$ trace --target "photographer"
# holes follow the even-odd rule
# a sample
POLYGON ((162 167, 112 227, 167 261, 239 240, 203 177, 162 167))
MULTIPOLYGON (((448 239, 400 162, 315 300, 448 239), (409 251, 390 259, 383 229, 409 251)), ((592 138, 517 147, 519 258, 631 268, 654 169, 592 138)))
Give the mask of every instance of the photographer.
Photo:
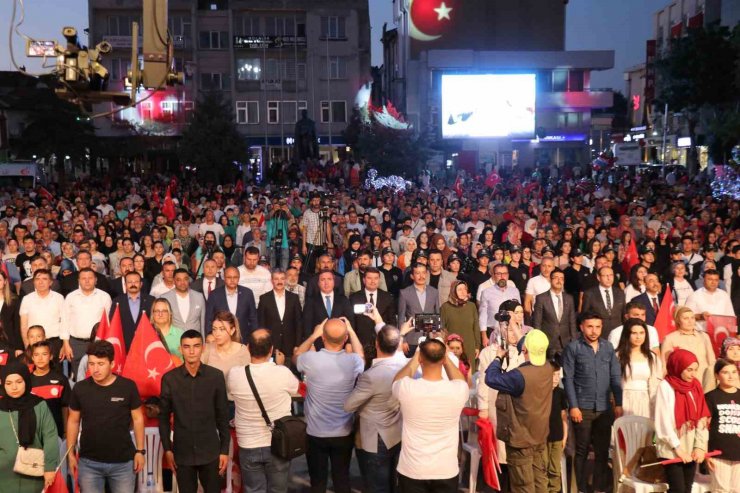
POLYGON ((276 266, 282 270, 287 269, 289 256, 288 231, 289 224, 293 221, 293 217, 288 207, 286 199, 280 199, 278 203, 271 212, 266 224, 267 235, 266 239, 269 250, 270 267, 274 269, 276 266))
POLYGON ((216 250, 218 250, 216 236, 212 231, 207 231, 200 240, 200 245, 192 255, 191 264, 196 278, 200 277, 203 271, 203 261, 212 258, 216 250))

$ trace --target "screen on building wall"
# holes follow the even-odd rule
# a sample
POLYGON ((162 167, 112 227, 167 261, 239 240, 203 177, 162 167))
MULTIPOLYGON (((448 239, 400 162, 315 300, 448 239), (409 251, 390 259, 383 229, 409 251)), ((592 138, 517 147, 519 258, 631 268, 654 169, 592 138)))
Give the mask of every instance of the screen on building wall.
POLYGON ((536 88, 535 74, 442 74, 441 79, 441 126, 443 138, 535 138, 535 110, 536 88))

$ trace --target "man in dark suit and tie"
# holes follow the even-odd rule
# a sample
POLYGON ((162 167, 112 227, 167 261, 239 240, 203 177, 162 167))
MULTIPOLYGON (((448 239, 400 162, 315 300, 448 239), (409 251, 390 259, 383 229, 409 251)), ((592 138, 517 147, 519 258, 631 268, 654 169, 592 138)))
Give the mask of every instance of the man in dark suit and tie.
POLYGON ((151 307, 154 300, 152 296, 141 292, 142 278, 140 274, 132 270, 125 275, 126 285, 126 294, 122 294, 113 299, 111 306, 109 317, 112 318, 116 308, 118 308, 122 326, 125 347, 127 352, 134 337, 137 326, 144 311, 151 317, 151 307))
POLYGON ((542 330, 549 338, 548 358, 557 353, 562 353, 564 348, 577 337, 577 324, 573 297, 564 291, 565 274, 561 269, 555 267, 550 277, 551 289, 536 296, 533 315, 533 327, 542 330))
POLYGON ((646 323, 651 326, 654 326, 661 304, 663 296, 661 291, 662 287, 657 274, 649 273, 645 278, 645 292, 635 297, 632 301, 641 302, 646 308, 646 323))
POLYGON ((315 327, 328 318, 336 318, 345 317, 350 321, 354 319, 354 314, 349 300, 341 294, 336 293, 335 279, 333 271, 329 270, 323 270, 318 273, 318 293, 311 297, 306 298, 304 309, 304 338, 313 333, 315 327))
MULTIPOLYGON (((351 305, 372 304, 377 309, 384 323, 394 325, 396 321, 396 303, 392 296, 387 292, 379 288, 382 273, 375 267, 366 267, 363 276, 364 289, 353 293, 350 297, 351 305)), ((354 315, 353 326, 363 346, 367 361, 371 361, 374 354, 376 333, 375 322, 363 313, 354 315)))
POLYGON ((224 285, 224 281, 217 276, 218 272, 218 266, 215 260, 208 258, 203 263, 203 276, 192 283, 190 287, 193 290, 201 293, 207 301, 211 293, 216 289, 224 285))
POLYGON ((438 314, 440 311, 438 291, 427 284, 428 273, 428 269, 426 265, 421 263, 414 263, 411 269, 411 277, 413 284, 401 290, 399 294, 398 309, 398 325, 401 326, 409 318, 422 313, 433 313, 438 314))
POLYGON ((625 296, 622 290, 613 288, 614 278, 614 274, 611 267, 601 267, 597 273, 598 285, 588 289, 584 292, 581 313, 593 312, 597 314, 602 318, 603 324, 603 332, 607 334, 616 327, 622 324, 622 315, 625 303, 625 296))
MULTIPOLYGON (((60 283, 61 287, 61 294, 65 296, 79 288, 79 271, 86 268, 93 268, 92 257, 89 251, 85 250, 81 250, 77 253, 76 258, 77 266, 78 270, 64 277, 60 283)), ((111 293, 110 284, 108 278, 102 274, 95 272, 96 280, 96 288, 109 294, 111 293)))
MULTIPOLYGON (((319 272, 309 278, 306 284, 306 297, 307 299, 318 295, 320 290, 318 281, 321 271, 328 270, 332 271, 334 279, 334 290, 336 294, 343 295, 343 278, 334 271, 334 260, 332 256, 328 254, 322 254, 317 261, 319 268, 319 272)), ((311 327, 309 334, 313 332, 313 327, 311 327)))
POLYGON ((285 290, 286 274, 282 269, 275 269, 271 274, 273 289, 262 295, 258 307, 258 319, 259 327, 270 329, 274 348, 285 354, 287 361, 291 361, 293 349, 301 343, 303 338, 302 312, 298 295, 285 290))
MULTIPOLYGON (((110 296, 114 299, 126 293, 126 281, 125 277, 127 273, 134 271, 134 263, 132 257, 122 257, 119 263, 119 268, 122 276, 110 279, 110 296)), ((148 295, 150 286, 148 280, 142 277, 142 282, 140 292, 148 295)))
POLYGON ((216 289, 212 292, 206 304, 205 328, 205 335, 210 334, 212 322, 217 311, 224 310, 231 312, 237 318, 243 341, 247 340, 247 336, 258 327, 257 322, 257 313, 254 296, 252 290, 239 284, 240 273, 236 267, 230 266, 225 269, 224 276, 224 286, 216 289))

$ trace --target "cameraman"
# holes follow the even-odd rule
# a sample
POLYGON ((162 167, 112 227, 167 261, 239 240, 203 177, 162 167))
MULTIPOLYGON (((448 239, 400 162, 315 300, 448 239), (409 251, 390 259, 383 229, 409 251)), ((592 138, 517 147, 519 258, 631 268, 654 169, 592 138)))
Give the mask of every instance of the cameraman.
POLYGON ((402 419, 402 430, 401 451, 397 470, 399 474, 399 486, 402 493, 420 492, 453 493, 457 491, 459 470, 457 454, 459 443, 459 417, 469 396, 469 389, 464 376, 447 355, 447 348, 444 343, 436 339, 428 339, 421 344, 411 360, 395 376, 392 391, 393 397, 399 401, 402 419), (418 379, 413 378, 421 365, 422 377, 418 379), (449 379, 443 379, 443 368, 449 379))
POLYGON ((289 256, 288 233, 288 226, 293 221, 293 217, 288 207, 286 199, 280 199, 278 203, 271 212, 269 217, 266 222, 267 242, 269 250, 270 265, 273 270, 276 266, 283 270, 287 269, 289 256))
POLYGON ((322 247, 320 235, 321 227, 321 219, 320 215, 321 209, 321 195, 315 192, 311 197, 309 203, 309 208, 304 211, 300 224, 302 236, 302 252, 306 260, 305 272, 313 272, 315 268, 316 259, 318 252, 322 247))

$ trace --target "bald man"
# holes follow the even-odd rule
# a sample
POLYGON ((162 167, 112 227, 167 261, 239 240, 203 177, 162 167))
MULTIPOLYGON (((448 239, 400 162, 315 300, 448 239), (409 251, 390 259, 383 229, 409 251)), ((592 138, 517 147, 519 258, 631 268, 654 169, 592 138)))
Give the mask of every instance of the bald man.
POLYGON ((354 414, 344 411, 344 402, 353 390, 356 379, 364 371, 364 356, 362 346, 348 319, 343 317, 326 319, 315 327, 313 332, 295 351, 293 357, 297 370, 305 374, 307 389, 305 407, 308 441, 307 459, 312 492, 326 492, 328 473, 327 463, 331 461, 331 471, 334 490, 338 493, 350 493, 350 479, 349 472, 353 446, 352 430, 354 414), (323 340, 323 348, 313 352, 313 343, 319 339, 323 340))

